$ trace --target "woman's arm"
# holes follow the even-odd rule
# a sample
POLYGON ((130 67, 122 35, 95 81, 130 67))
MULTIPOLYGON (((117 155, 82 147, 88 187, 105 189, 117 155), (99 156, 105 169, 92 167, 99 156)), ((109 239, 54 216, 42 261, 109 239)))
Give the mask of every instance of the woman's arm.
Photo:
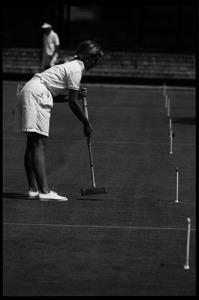
POLYGON ((56 103, 64 103, 68 102, 68 97, 70 96, 66 95, 59 95, 54 97, 53 96, 53 101, 56 103))
POLYGON ((78 91, 69 89, 69 99, 68 97, 69 106, 72 111, 75 115, 83 124, 84 128, 84 132, 85 136, 90 136, 93 130, 89 120, 85 115, 82 109, 80 104, 77 102, 79 102, 78 97, 78 91))
MULTIPOLYGON (((69 95, 64 95, 60 94, 60 95, 53 97, 55 103, 64 103, 69 102, 69 95)), ((81 88, 78 92, 78 100, 82 99, 83 94, 84 95, 86 96, 85 91, 84 93, 82 89, 81 88)))

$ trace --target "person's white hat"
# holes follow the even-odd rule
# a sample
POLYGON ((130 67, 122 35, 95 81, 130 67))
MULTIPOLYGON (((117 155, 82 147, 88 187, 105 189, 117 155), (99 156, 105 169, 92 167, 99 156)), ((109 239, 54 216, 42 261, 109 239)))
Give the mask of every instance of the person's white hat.
POLYGON ((48 24, 49 23, 44 23, 44 24, 40 27, 45 29, 46 28, 52 28, 52 25, 48 24))

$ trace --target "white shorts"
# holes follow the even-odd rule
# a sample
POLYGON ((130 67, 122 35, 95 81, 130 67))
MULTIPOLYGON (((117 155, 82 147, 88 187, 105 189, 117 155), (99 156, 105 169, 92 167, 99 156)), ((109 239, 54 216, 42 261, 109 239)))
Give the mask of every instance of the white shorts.
POLYGON ((53 106, 53 98, 51 93, 42 82, 41 78, 34 76, 30 81, 26 83, 26 84, 18 95, 18 99, 15 110, 15 114, 14 131, 17 132, 23 132, 29 134, 34 132, 45 136, 49 136, 50 118, 51 114, 51 110, 53 106))

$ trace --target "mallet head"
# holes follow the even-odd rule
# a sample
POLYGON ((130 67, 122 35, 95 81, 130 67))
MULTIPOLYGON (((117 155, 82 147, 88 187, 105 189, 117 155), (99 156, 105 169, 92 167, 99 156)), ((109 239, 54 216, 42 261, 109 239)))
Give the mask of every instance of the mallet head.
POLYGON ((107 188, 108 187, 94 187, 92 188, 85 188, 81 189, 81 195, 83 196, 96 195, 100 194, 104 194, 108 193, 107 188))

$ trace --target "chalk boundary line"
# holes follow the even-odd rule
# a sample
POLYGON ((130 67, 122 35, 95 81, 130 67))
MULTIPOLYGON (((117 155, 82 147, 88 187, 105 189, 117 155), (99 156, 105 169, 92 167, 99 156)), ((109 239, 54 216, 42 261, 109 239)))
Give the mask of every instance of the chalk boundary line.
MULTIPOLYGON (((8 226, 33 226, 56 227, 81 228, 86 228, 93 229, 91 228, 99 229, 103 229, 101 228, 108 229, 123 229, 142 230, 160 230, 187 231, 187 228, 175 228, 167 227, 169 228, 163 227, 145 227, 127 226, 109 225, 89 225, 65 224, 51 224, 37 223, 39 224, 33 223, 10 223, 4 222, 3 225, 8 226)), ((195 228, 191 228, 192 231, 196 231, 196 229, 195 228)))
MULTIPOLYGON (((168 143, 166 142, 148 142, 124 141, 123 142, 121 141, 101 141, 93 140, 92 144, 110 144, 108 145, 115 144, 124 144, 129 145, 133 144, 142 145, 168 145, 168 143)), ((20 135, 20 137, 3 137, 3 140, 11 140, 22 141, 26 140, 26 136, 25 133, 23 137, 21 137, 21 133, 19 133, 20 135)), ((174 144, 177 146, 190 146, 192 147, 197 145, 194 143, 180 143, 178 142, 174 144)), ((63 143, 85 143, 85 141, 81 140, 69 140, 65 142, 63 143)), ((55 141, 61 142, 61 140, 57 140, 55 141)))

